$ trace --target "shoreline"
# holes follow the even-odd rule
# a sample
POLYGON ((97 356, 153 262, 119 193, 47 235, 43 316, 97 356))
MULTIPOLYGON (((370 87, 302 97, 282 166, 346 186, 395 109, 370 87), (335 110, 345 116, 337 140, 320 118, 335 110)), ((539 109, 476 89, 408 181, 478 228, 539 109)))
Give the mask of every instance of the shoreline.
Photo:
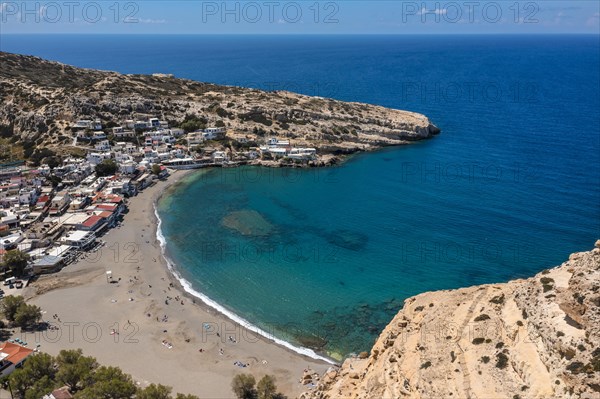
MULTIPOLYGON (((162 257, 172 278, 180 289, 193 298, 198 299, 205 305, 214 310, 234 323, 244 328, 257 334, 269 342, 280 346, 302 356, 306 356, 315 360, 322 361, 334 366, 339 365, 339 361, 319 354, 311 349, 295 345, 263 330, 232 311, 221 305, 207 295, 196 290, 191 282, 184 278, 179 271, 176 263, 167 256, 166 250, 167 241, 163 234, 161 227, 162 222, 158 210, 158 203, 173 185, 169 186, 154 199, 153 204, 155 223, 155 236, 160 245, 162 257)), ((188 176, 193 175, 193 171, 188 171, 176 183, 188 176)))
POLYGON ((104 243, 98 253, 87 253, 79 260, 57 273, 42 276, 22 293, 28 301, 42 307, 43 319, 59 327, 58 332, 52 331, 14 334, 33 345, 40 344, 40 350, 56 356, 61 349, 82 349, 85 355, 94 356, 100 364, 119 366, 142 386, 154 383, 172 386, 174 392, 189 393, 207 397, 231 397, 230 384, 232 378, 239 373, 251 373, 259 380, 265 373, 275 376, 279 390, 293 398, 309 388, 299 382, 306 368, 321 375, 333 364, 329 359, 315 359, 259 334, 255 330, 218 311, 187 291, 170 268, 169 261, 163 257, 163 248, 157 235, 159 219, 156 215, 155 203, 166 191, 197 171, 175 171, 166 181, 159 181, 136 196, 129 199, 128 210, 120 227, 111 230, 102 237, 104 243), (107 270, 112 270, 114 284, 107 284, 106 275, 107 270), (58 323, 49 316, 57 313, 60 319, 58 323), (237 367, 236 362, 242 362, 246 367, 237 367), (160 343, 167 341, 173 348, 160 343))

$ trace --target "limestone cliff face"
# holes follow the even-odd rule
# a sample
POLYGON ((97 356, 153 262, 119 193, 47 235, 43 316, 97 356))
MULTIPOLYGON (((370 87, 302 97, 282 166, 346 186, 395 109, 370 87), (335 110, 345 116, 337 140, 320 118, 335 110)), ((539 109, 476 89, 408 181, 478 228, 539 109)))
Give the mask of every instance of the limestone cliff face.
POLYGON ((600 239, 592 251, 572 254, 568 262, 525 280, 517 280, 502 284, 478 286, 456 290, 425 293, 407 300, 403 309, 384 330, 367 357, 347 359, 340 369, 329 369, 315 389, 303 395, 305 399, 346 398, 524 398, 600 398, 600 239))

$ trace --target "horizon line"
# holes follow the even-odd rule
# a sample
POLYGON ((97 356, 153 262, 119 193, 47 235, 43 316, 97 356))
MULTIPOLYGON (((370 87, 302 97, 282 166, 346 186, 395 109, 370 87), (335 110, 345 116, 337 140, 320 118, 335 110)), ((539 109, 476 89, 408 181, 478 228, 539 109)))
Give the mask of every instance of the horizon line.
POLYGON ((45 36, 50 35, 66 35, 89 36, 121 36, 125 35, 130 36, 446 36, 450 35, 455 36, 490 36, 494 35, 519 36, 549 36, 572 35, 600 36, 600 32, 499 32, 485 32, 469 33, 465 32, 455 33, 442 32, 420 33, 413 32, 407 33, 378 33, 374 32, 354 33, 327 33, 323 32, 317 33, 185 33, 181 32, 169 33, 151 33, 147 32, 141 33, 131 33, 125 32, 111 33, 107 32, 89 33, 63 32, 41 33, 43 32, 10 32, 0 34, 0 36, 19 35, 45 36))

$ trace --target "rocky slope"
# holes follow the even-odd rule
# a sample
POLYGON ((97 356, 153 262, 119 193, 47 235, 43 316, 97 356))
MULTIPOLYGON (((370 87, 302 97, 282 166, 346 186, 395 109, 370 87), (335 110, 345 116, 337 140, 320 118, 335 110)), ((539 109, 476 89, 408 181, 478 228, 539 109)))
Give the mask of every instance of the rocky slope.
POLYGON ((341 368, 329 370, 314 390, 303 395, 304 399, 345 398, 524 398, 600 398, 600 239, 592 251, 572 254, 568 262, 525 280, 517 280, 504 284, 478 286, 456 290, 425 293, 407 300, 403 309, 384 330, 369 354, 346 360, 341 368))
POLYGON ((291 139, 295 145, 311 145, 326 153, 337 154, 365 150, 427 138, 440 132, 424 115, 364 104, 344 102, 283 92, 271 92, 202 83, 160 75, 127 75, 111 72, 82 69, 33 57, 0 52, 0 134, 14 142, 34 142, 38 145, 56 146, 71 143, 70 126, 78 119, 100 119, 107 126, 119 125, 126 119, 140 120, 149 117, 158 117, 175 125, 182 122, 187 115, 193 115, 206 120, 209 126, 221 121, 232 134, 233 139, 244 136, 250 142, 272 134, 291 139))

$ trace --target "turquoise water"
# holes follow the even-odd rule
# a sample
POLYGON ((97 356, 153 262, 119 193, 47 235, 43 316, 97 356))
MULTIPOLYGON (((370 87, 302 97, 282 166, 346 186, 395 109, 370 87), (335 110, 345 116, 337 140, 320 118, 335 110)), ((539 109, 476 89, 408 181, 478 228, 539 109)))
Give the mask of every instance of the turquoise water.
POLYGON ((565 260, 571 252, 589 249, 600 235, 600 48, 598 36, 441 36, 244 37, 95 37, 63 39, 60 46, 48 45, 49 38, 10 37, 2 42, 2 50, 30 53, 82 66, 117 70, 123 72, 163 72, 193 79, 266 88, 290 88, 296 91, 422 112, 443 130, 437 138, 405 147, 358 155, 337 168, 304 170, 244 168, 203 172, 162 199, 159 208, 168 254, 193 287, 249 321, 294 343, 340 354, 366 350, 408 296, 429 290, 454 288, 527 276, 565 260), (105 48, 128 57, 101 57, 105 48))

